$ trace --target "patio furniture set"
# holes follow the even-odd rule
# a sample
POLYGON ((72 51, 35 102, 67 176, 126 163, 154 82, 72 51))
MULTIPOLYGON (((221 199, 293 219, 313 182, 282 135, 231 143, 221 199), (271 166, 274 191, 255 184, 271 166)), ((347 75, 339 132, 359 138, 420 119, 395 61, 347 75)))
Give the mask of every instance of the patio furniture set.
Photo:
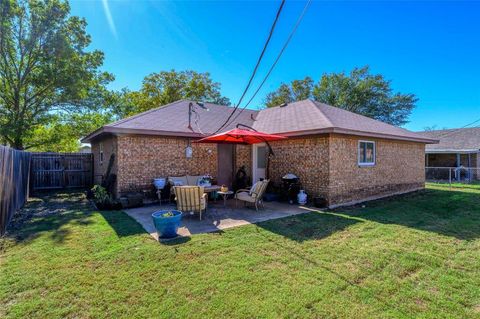
POLYGON ((222 196, 223 200, 223 206, 226 207, 226 202, 229 196, 233 195, 236 200, 236 208, 238 205, 238 201, 243 201, 246 206, 249 203, 254 205, 257 210, 263 207, 263 199, 269 180, 263 180, 256 183, 251 188, 237 190, 235 193, 224 186, 214 185, 209 183, 201 184, 209 178, 202 176, 188 176, 176 177, 160 178, 154 179, 154 184, 157 189, 157 193, 160 204, 166 201, 170 202, 173 196, 177 205, 177 209, 181 211, 187 212, 199 213, 200 221, 202 218, 202 213, 206 212, 209 195, 209 193, 215 202, 218 196, 222 196))
POLYGON ((199 213, 199 219, 202 220, 202 214, 206 213, 208 204, 208 194, 207 190, 218 193, 223 197, 224 207, 226 207, 226 201, 229 195, 234 195, 236 202, 235 207, 238 207, 238 202, 241 201, 246 205, 253 204, 257 212, 259 208, 264 208, 263 203, 263 196, 270 180, 263 180, 256 183, 249 189, 240 189, 235 192, 227 190, 217 185, 206 186, 180 185, 170 187, 172 192, 175 196, 177 210, 163 210, 155 212, 151 215, 160 238, 164 238, 175 237, 181 221, 182 216, 185 212, 192 214, 199 213))
MULTIPOLYGON (((174 233, 179 226, 182 212, 199 213, 200 221, 202 218, 202 213, 206 212, 208 201, 208 192, 212 194, 215 201, 218 194, 223 197, 225 207, 228 196, 235 194, 224 186, 212 185, 212 180, 210 176, 192 176, 188 175, 179 177, 171 177, 167 179, 158 179, 154 180, 154 184, 157 188, 157 193, 159 197, 160 204, 165 197, 169 200, 171 195, 174 195, 177 206, 177 212, 167 211, 159 214, 159 212, 152 214, 154 221, 161 238, 160 229, 156 225, 163 224, 167 224, 171 220, 171 226, 167 232, 174 233), (170 217, 176 217, 172 220, 170 217)), ((266 166, 267 178, 256 182, 250 189, 240 189, 235 192, 236 208, 238 205, 238 200, 244 202, 244 205, 253 204, 258 212, 259 207, 263 208, 263 198, 269 182, 268 175, 268 157, 274 154, 268 141, 285 139, 284 136, 263 133, 259 132, 248 126, 239 124, 237 128, 221 133, 203 138, 193 142, 200 143, 254 144, 259 143, 265 143, 268 147, 268 155, 266 159, 267 167, 266 166), (246 129, 238 128, 243 125, 246 129)))

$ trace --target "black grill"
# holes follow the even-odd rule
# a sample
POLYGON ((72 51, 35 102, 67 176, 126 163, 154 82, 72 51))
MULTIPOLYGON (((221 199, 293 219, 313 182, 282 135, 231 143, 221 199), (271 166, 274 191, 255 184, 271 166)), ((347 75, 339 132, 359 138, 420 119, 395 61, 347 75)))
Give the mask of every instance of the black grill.
POLYGON ((299 179, 296 175, 292 174, 286 174, 286 175, 282 177, 282 182, 281 197, 282 199, 287 201, 291 204, 295 203, 297 200, 297 195, 301 189, 301 185, 299 179))

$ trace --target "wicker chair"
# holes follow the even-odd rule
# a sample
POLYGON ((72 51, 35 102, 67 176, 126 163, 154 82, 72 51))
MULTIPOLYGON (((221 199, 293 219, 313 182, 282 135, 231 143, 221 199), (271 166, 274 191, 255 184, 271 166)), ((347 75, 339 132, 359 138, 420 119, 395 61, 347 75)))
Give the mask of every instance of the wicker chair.
POLYGON ((263 202, 263 196, 268 186, 269 180, 258 181, 254 186, 254 189, 248 190, 250 189, 242 189, 238 190, 235 194, 236 202, 236 207, 238 202, 239 201, 243 201, 245 204, 250 203, 254 204, 257 211, 258 211, 259 204, 264 209, 263 202))
POLYGON ((199 186, 175 186, 174 189, 175 194, 175 198, 177 205, 177 209, 185 213, 190 212, 198 212, 200 216, 200 221, 202 218, 202 212, 206 212, 207 204, 207 195, 204 191, 204 188, 199 186))

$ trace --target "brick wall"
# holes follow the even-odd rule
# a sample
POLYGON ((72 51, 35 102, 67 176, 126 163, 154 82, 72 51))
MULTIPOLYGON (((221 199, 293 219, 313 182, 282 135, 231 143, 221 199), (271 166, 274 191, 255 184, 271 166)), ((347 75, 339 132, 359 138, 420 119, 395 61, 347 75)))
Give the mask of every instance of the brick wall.
POLYGON ((153 178, 160 177, 191 175, 202 175, 208 173, 215 176, 217 172, 217 148, 215 144, 209 144, 191 143, 193 154, 192 158, 187 158, 185 152, 187 145, 190 140, 186 138, 166 137, 151 136, 129 135, 129 136, 118 136, 118 191, 123 192, 137 190, 145 190, 152 189, 152 184, 153 178))
MULTIPOLYGON (((104 176, 108 167, 110 156, 117 153, 117 138, 111 135, 108 135, 97 138, 92 144, 93 161, 94 171, 94 184, 100 184, 102 180, 102 176, 104 176), (103 144, 103 162, 101 162, 100 157, 100 145, 103 144)), ((114 164, 111 173, 113 174, 117 174, 117 158, 115 158, 114 164)))
POLYGON ((250 145, 236 145, 235 153, 236 155, 235 166, 235 170, 234 175, 237 171, 241 166, 245 166, 247 175, 250 179, 251 181, 252 159, 252 146, 250 145))
POLYGON ((281 185, 281 179, 285 174, 290 173, 297 175, 300 179, 302 186, 310 197, 315 196, 327 197, 328 176, 329 164, 328 160, 329 150, 329 141, 328 136, 317 136, 306 138, 291 138, 286 140, 270 142, 275 156, 271 157, 269 168, 269 175, 271 180, 277 185, 281 185))
MULTIPOLYGON (((424 144, 389 140, 363 138, 376 141, 376 165, 369 167, 359 167, 357 163, 358 143, 359 137, 342 135, 325 135, 305 138, 294 138, 270 143, 275 153, 270 162, 270 177, 275 184, 280 185, 283 174, 292 173, 298 176, 310 199, 316 196, 326 197, 330 205, 362 200, 371 197, 416 189, 424 186, 424 144)), ((117 160, 114 170, 117 174, 117 192, 152 189, 152 180, 156 177, 161 177, 185 175, 217 174, 217 144, 200 144, 192 143, 193 157, 186 159, 185 149, 189 140, 185 138, 129 135, 105 138, 92 143, 95 174, 104 174, 111 152, 117 151, 117 160), (99 141, 103 141, 105 159, 103 165, 99 165, 98 154, 99 141)), ((246 166, 248 175, 251 176, 252 158, 252 146, 236 145, 236 170, 242 165, 246 166)))
POLYGON ((424 187, 425 178, 424 167, 425 145, 421 143, 404 142, 381 139, 362 138, 342 135, 330 135, 329 160, 330 164, 329 175, 328 201, 330 205, 362 200, 366 198, 412 190, 424 187), (374 166, 358 166, 358 140, 376 141, 376 162, 374 166))
POLYGON ((457 158, 456 154, 451 153, 453 154, 427 154, 428 160, 428 167, 456 167, 457 165, 457 158))

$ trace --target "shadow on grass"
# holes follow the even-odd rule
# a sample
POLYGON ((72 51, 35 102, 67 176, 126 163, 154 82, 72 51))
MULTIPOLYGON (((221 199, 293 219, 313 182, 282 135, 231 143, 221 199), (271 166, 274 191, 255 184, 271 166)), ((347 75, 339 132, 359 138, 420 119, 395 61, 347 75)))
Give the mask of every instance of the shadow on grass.
POLYGON ((189 242, 191 239, 192 238, 188 236, 188 237, 183 236, 181 237, 177 237, 170 239, 162 239, 158 242, 160 242, 160 244, 168 246, 174 246, 183 244, 189 242))
POLYGON ((83 193, 70 191, 72 192, 42 193, 42 198, 32 198, 20 211, 16 213, 11 223, 8 225, 6 237, 16 243, 30 241, 45 233, 56 243, 63 243, 71 233, 71 229, 66 225, 77 225, 86 226, 92 223, 90 219, 91 213, 89 203, 83 198, 83 193))
POLYGON ((315 211, 311 213, 258 223, 258 226, 269 231, 299 242, 322 239, 359 222, 370 221, 386 224, 394 224, 464 240, 473 240, 480 237, 480 192, 467 192, 460 189, 445 190, 433 189, 426 190, 369 202, 361 205, 346 207, 324 212, 315 211))
POLYGON ((297 215, 269 221, 258 223, 257 226, 269 231, 299 242, 310 240, 316 240, 328 237, 334 233, 345 229, 362 221, 357 218, 351 218, 328 212, 313 211, 310 213, 297 215))
POLYGON ((385 224, 395 224, 452 237, 463 240, 473 240, 480 237, 480 193, 464 192, 459 189, 453 190, 426 189, 426 190, 404 195, 397 196, 386 199, 366 203, 364 208, 360 206, 354 206, 346 208, 341 208, 334 210, 350 217, 355 217, 385 224))
POLYGON ((118 236, 121 237, 129 236, 141 234, 146 234, 146 233, 142 226, 136 221, 125 213, 121 211, 98 211, 108 223, 118 236))

